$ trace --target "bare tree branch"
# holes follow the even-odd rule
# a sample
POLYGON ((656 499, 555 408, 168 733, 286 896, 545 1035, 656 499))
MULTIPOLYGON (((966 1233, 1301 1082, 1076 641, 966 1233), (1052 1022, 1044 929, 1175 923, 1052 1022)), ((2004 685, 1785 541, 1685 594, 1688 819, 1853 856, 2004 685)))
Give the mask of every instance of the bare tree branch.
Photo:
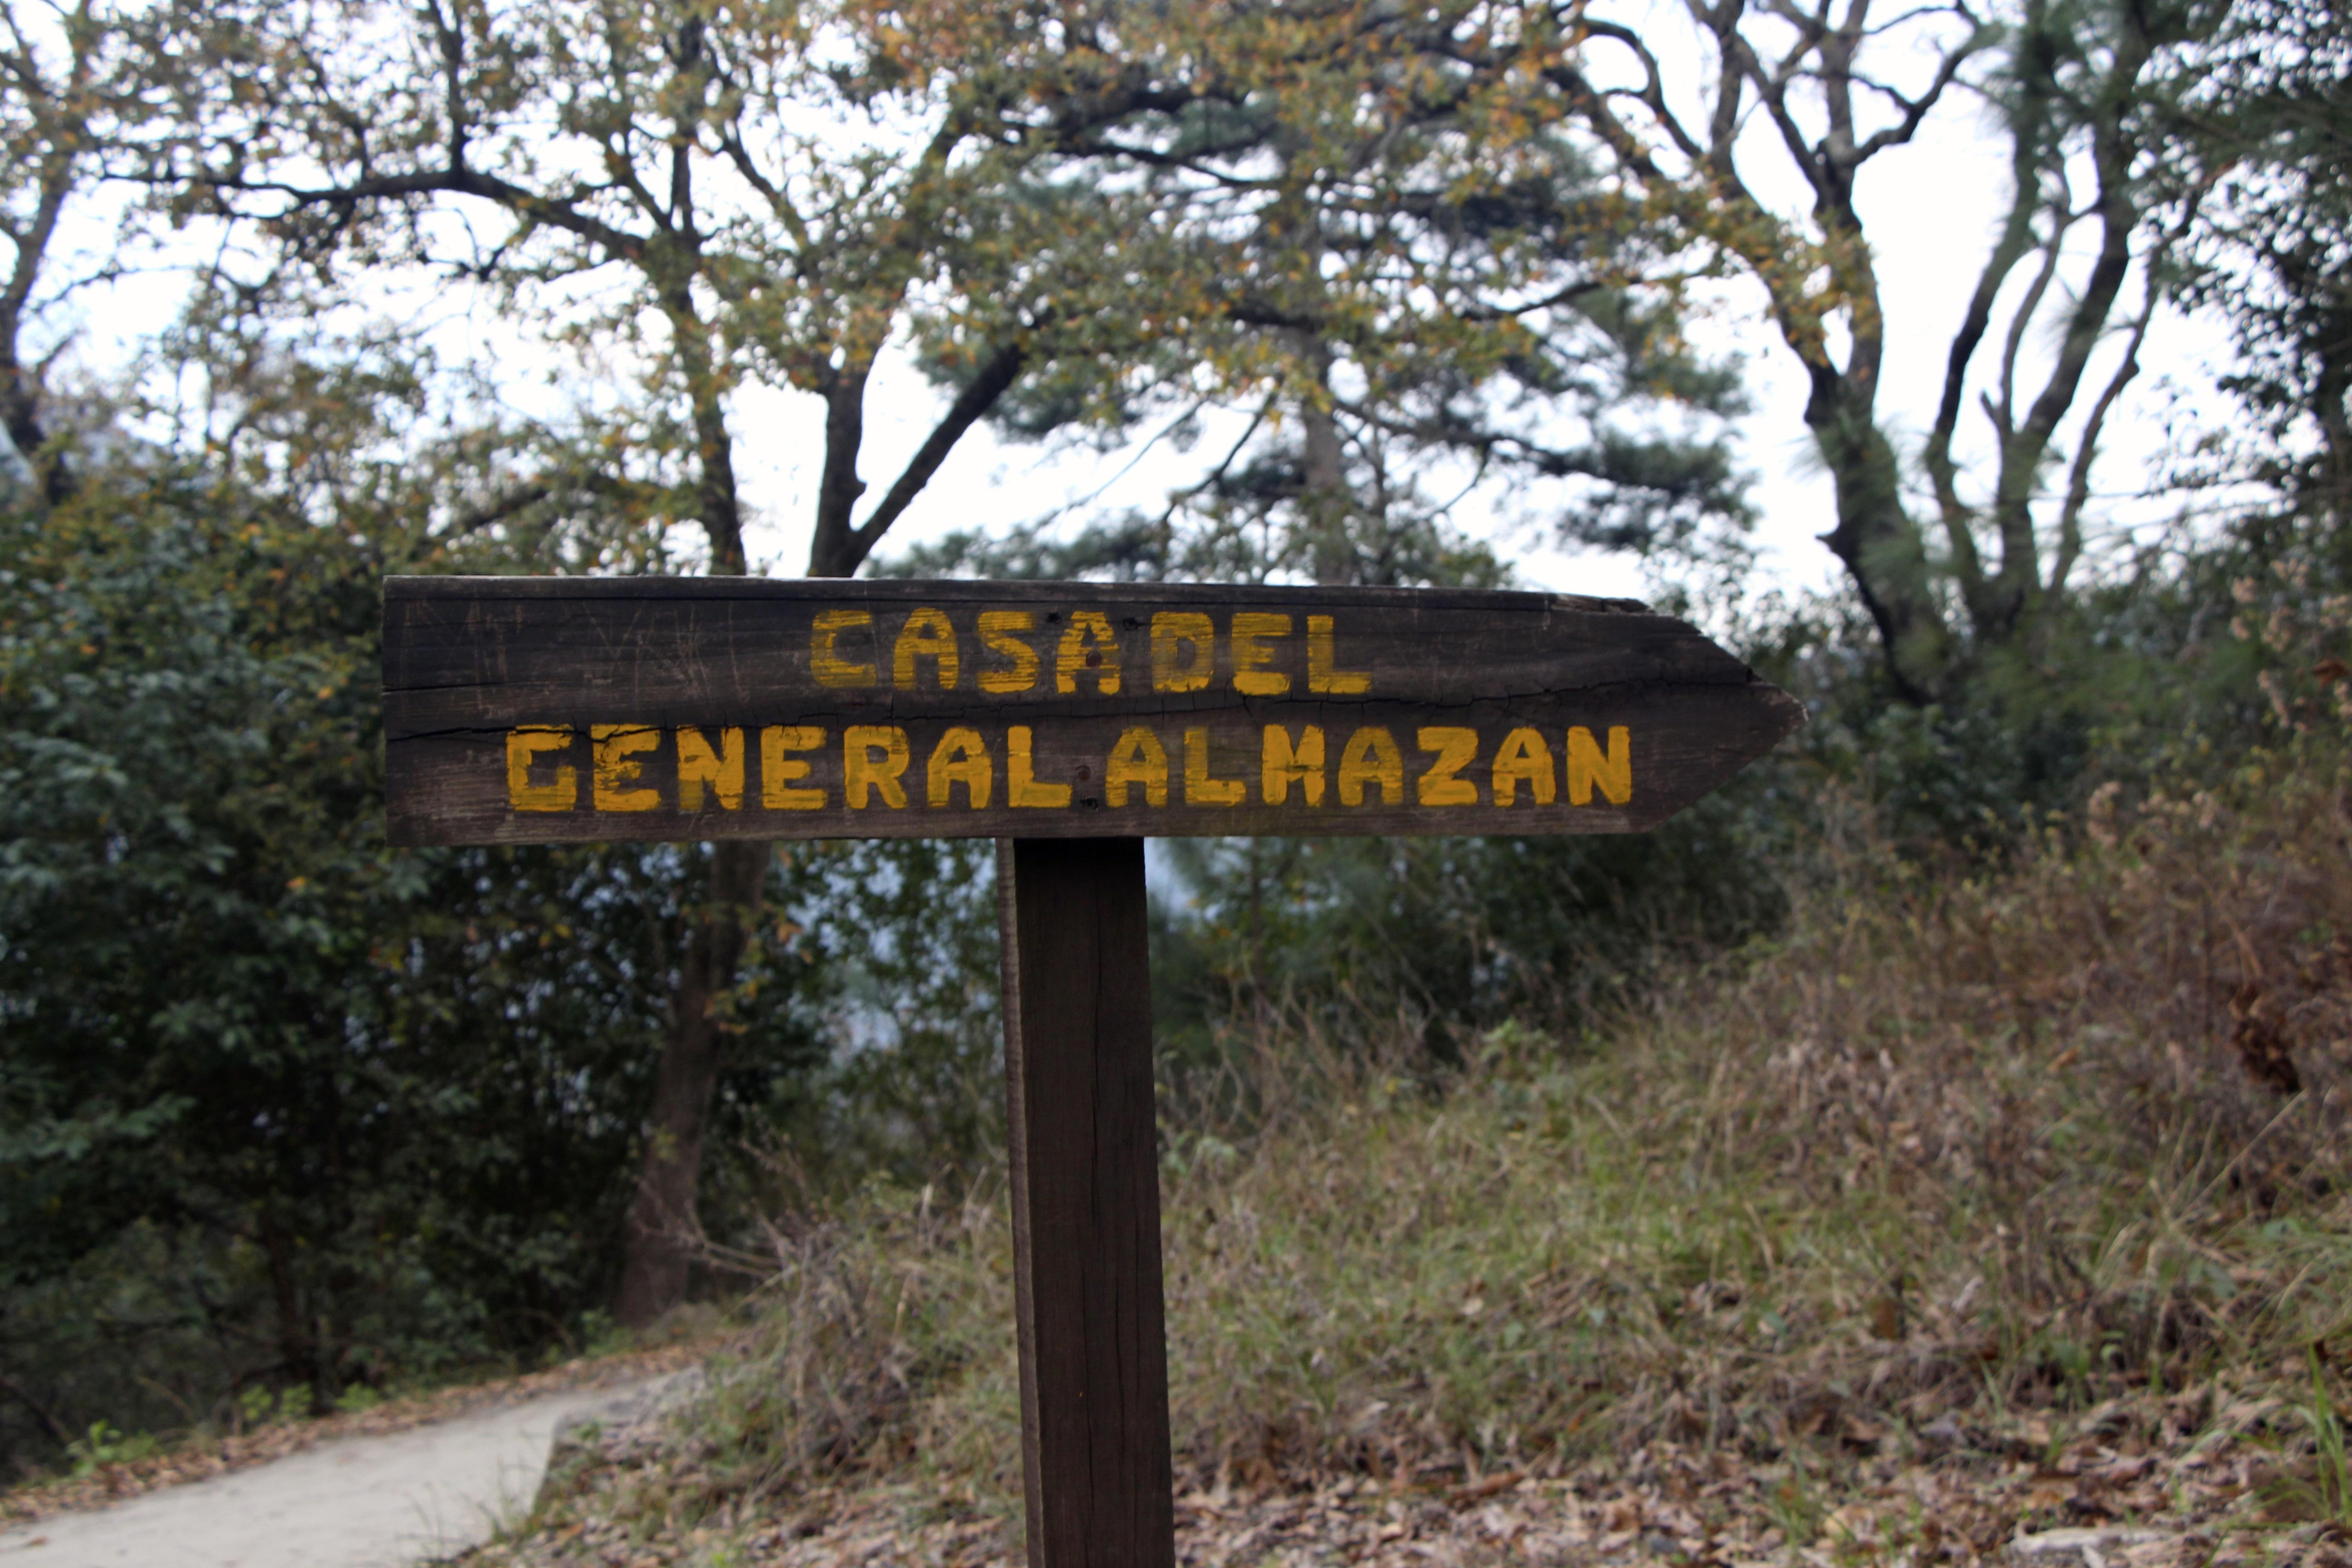
MULTIPOLYGON (((1016 339, 1001 345, 964 386, 866 521, 851 534, 848 545, 860 563, 929 480, 964 434, 1004 396, 1029 362, 1029 349, 1016 339)), ((846 576, 846 571, 823 574, 846 576)))

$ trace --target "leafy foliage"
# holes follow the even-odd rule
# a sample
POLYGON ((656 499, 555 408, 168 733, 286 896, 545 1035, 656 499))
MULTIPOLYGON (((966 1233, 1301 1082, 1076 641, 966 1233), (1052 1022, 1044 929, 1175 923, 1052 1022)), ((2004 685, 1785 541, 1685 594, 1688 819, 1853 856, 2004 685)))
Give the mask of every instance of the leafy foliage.
MULTIPOLYGON (((209 464, 137 446, 95 464, 65 504, 0 512, 0 1228, 6 1232, 0 1367, 20 1395, 0 1440, 15 1451, 26 1419, 50 1439, 100 1414, 131 1429, 232 1412, 240 1387, 304 1385, 328 1409, 347 1386, 561 1344, 610 1282, 618 1215, 680 934, 709 856, 696 849, 393 852, 383 844, 377 693, 378 574, 386 562, 499 559, 478 537, 435 538, 442 457, 363 416, 384 387, 296 375, 276 404, 248 381, 247 438, 209 464), (266 438, 283 417, 301 439, 266 438)), ((761 1084, 824 1058, 798 978, 807 961, 781 940, 754 950, 759 987, 739 1005, 742 1077, 761 1084)))
POLYGON ((1734 375, 1693 352, 1682 335, 1682 283, 1645 216, 1622 202, 1543 78, 1579 25, 1546 5, 1446 3, 1404 16, 1225 0, 1217 5, 1126 10, 1113 26, 1085 21, 1015 57, 1025 94, 1001 110, 996 135, 1035 153, 1035 179, 1131 213, 1116 262, 1150 278, 1147 289, 1070 302, 1149 329, 1143 343, 1075 342, 999 405, 998 421, 1021 436, 1077 430, 1192 445, 1221 454, 1156 515, 1120 519, 1090 531, 1091 551, 1133 537, 1186 574, 1250 580, 1286 571, 1324 582, 1407 583, 1458 574, 1472 553, 1450 521, 1458 494, 1496 475, 1519 489, 1517 518, 1567 541, 1614 548, 1674 550, 1705 529, 1737 532, 1747 521, 1718 419, 1739 407, 1734 375))
POLYGON ((2239 361, 2221 380, 2252 416, 2252 439, 2222 437, 2222 474, 2259 481, 2283 493, 2307 537, 2342 563, 2347 515, 2352 515, 2352 16, 2338 0, 2240 0, 2209 55, 2195 62, 2189 99, 2203 134, 2189 188, 2210 190, 2194 210, 2177 292, 2187 304, 2218 312, 2234 331, 2239 361))
POLYGON ((1589 1024, 1639 993, 1673 957, 1716 950, 1774 929, 1786 912, 1786 889, 1767 854, 1772 829, 1759 809, 1771 781, 1759 776, 1638 839, 1173 840, 1166 852, 1175 888, 1162 931, 1154 931, 1160 1024, 1176 1072, 1214 1079, 1237 1047, 1235 1033, 1266 1029, 1275 1019, 1335 1048, 1370 1049, 1365 1028, 1416 1037, 1425 1065, 1455 1064, 1475 1035, 1531 1013, 1589 1024))

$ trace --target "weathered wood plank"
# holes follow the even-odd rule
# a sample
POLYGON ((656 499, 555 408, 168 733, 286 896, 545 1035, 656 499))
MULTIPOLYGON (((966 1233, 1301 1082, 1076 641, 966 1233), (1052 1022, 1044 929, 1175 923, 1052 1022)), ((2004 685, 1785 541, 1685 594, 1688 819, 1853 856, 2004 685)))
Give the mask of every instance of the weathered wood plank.
POLYGON ((401 843, 751 837, 1619 832, 1653 826, 1723 781, 1801 721, 1800 707, 1685 623, 1618 601, 1437 591, 1069 584, 769 582, 764 580, 394 578, 387 586, 385 683, 390 830, 401 843))
POLYGON ((1173 1529, 1143 850, 1134 839, 1000 841, 999 882, 1029 1563, 1032 1568, 1173 1568, 1173 1529))

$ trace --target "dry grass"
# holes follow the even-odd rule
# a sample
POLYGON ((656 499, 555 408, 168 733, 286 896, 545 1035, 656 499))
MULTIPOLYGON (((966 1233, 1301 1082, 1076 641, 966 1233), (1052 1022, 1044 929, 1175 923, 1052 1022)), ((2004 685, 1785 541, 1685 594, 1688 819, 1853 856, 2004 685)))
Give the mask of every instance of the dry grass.
MULTIPOLYGON (((1250 1136, 1171 1131, 1165 1222, 1180 1490, 1353 1484, 1458 1489, 1523 1472, 1531 1485, 1636 1449, 1700 1453, 1820 1484, 1759 1492, 1790 1511, 1782 1540, 1821 1529, 1873 1465, 1940 1466, 2016 1479, 2072 1453, 2190 1452, 2221 1420, 2268 1456, 2237 1483, 2269 1517, 2350 1522, 2340 1461, 2345 1357, 2352 1354, 2352 805, 2341 760, 2267 758, 2218 795, 2098 804, 2091 822, 2053 830, 1996 874, 1965 875, 1903 862, 1855 825, 1822 847, 1823 877, 1784 940, 1674 981, 1603 1037, 1561 1042, 1532 1026, 1488 1037, 1469 1070, 1441 1085, 1290 1036, 1253 1043, 1286 1099, 1250 1136)), ((719 1519, 766 1529, 860 1477, 914 1488, 949 1515, 1008 1520, 1019 1496, 1008 1244, 999 1206, 878 1192, 834 1223, 780 1245, 772 1309, 667 1459, 583 1486, 603 1518, 649 1542, 719 1519)))

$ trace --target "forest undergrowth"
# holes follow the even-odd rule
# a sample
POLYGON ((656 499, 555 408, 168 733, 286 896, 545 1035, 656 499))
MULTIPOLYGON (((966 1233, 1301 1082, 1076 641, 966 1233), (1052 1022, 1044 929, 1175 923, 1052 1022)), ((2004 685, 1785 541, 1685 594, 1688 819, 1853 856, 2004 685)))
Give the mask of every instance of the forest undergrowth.
MULTIPOLYGON (((2340 752, 2261 753, 2212 790, 2095 796, 2081 820, 2049 819, 1996 864, 1906 858, 1874 835, 1864 812, 1831 813, 1791 924, 1778 939, 1670 976, 1608 1026, 1565 1037, 1534 1018, 1484 1035, 1447 1070, 1404 1024, 1335 1028, 1275 1007, 1236 1037, 1227 1075, 1167 1100, 1163 1184, 1174 1440, 1189 1559, 1309 1562, 1360 1523, 1361 1561, 1454 1531, 1454 1561, 1526 1561, 1532 1541, 1711 1562, 1832 1549, 1846 1558, 1963 1559, 2009 1550, 2017 1532, 2109 1526, 2201 1562, 2249 1552, 2340 1554, 2352 1517, 2344 1451, 2352 1358, 2352 771, 2340 752)), ((1017 1551, 1021 1496, 1009 1236, 1000 1191, 875 1190, 823 1221, 777 1225, 760 1317, 681 1422, 571 1464, 527 1525, 483 1561, 767 1563, 892 1557, 985 1563, 1017 1551)))

